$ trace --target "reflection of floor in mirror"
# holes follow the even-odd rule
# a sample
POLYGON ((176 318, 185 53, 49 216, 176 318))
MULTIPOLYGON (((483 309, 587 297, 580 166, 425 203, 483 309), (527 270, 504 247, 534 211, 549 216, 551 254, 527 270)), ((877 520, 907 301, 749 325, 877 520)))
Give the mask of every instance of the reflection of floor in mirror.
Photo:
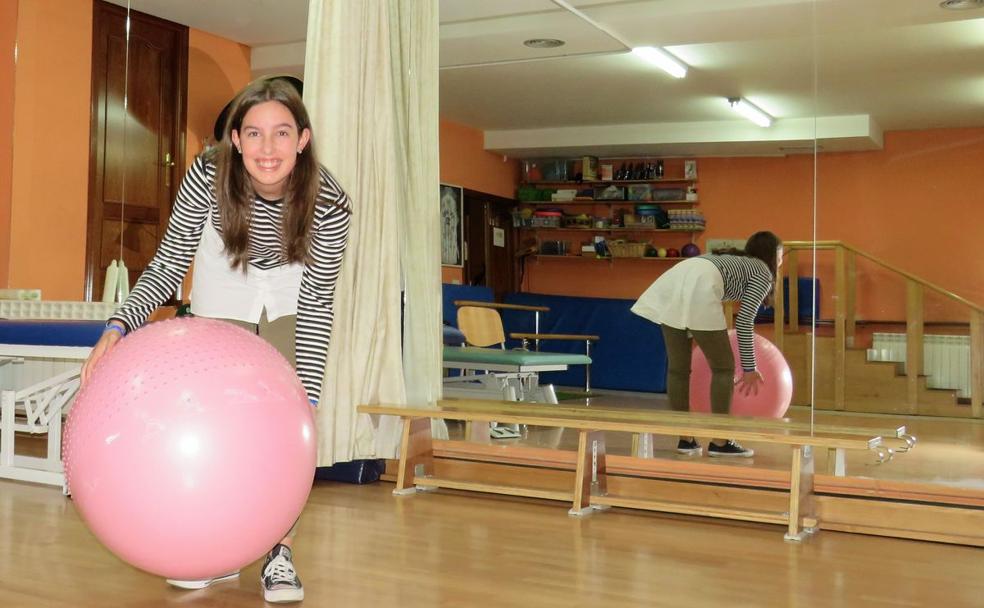
MULTIPOLYGON (((874 455, 853 451, 847 454, 847 475, 884 480, 929 483, 972 489, 984 489, 984 420, 958 419, 896 415, 859 414, 818 411, 813 414, 814 423, 859 427, 891 427, 906 425, 910 433, 918 438, 917 447, 910 452, 897 454, 891 462, 879 465, 874 455)), ((593 409, 668 409, 666 394, 597 391, 590 399, 569 399, 562 402, 561 407, 587 406, 593 409)), ((519 445, 577 450, 577 433, 568 430, 560 434, 554 429, 525 428, 520 439, 488 440, 498 445, 519 445)), ((789 451, 778 446, 742 442, 756 451, 754 459, 714 459, 722 464, 733 466, 759 466, 788 470, 789 451)), ((655 436, 652 441, 654 458, 675 459, 691 459, 696 457, 678 455, 675 451, 677 437, 655 436)), ((630 434, 612 433, 606 438, 608 454, 629 455, 633 447, 630 434)), ((793 420, 809 422, 812 416, 809 408, 793 407, 786 415, 793 420)), ((815 458, 817 473, 826 471, 827 451, 818 449, 815 458)), ((451 439, 460 439, 464 436, 461 426, 451 426, 451 439)))

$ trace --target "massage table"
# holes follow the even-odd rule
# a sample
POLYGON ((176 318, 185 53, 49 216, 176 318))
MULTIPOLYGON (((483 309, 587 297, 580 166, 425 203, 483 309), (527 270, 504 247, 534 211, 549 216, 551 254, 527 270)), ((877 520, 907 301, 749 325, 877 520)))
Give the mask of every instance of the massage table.
POLYGON ((445 345, 443 351, 443 368, 463 370, 462 375, 445 377, 444 382, 444 397, 451 397, 516 401, 531 401, 557 404, 557 399, 552 385, 539 385, 539 372, 564 371, 571 365, 589 365, 592 359, 586 355, 567 353, 551 353, 534 351, 445 345))
POLYGON ((81 366, 100 337, 105 325, 105 320, 36 320, 0 320, 0 478, 11 479, 65 487, 61 451, 62 418, 67 412, 78 389, 81 366), (44 457, 18 454, 16 450, 18 434, 46 435, 47 445, 44 457))

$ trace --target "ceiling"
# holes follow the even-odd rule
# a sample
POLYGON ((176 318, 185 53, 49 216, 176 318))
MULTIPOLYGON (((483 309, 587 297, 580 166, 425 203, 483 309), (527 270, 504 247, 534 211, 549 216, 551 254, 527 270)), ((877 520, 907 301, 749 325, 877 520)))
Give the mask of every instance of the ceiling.
MULTIPOLYGON (((984 126, 984 8, 958 11, 942 10, 936 0, 490 0, 440 0, 440 116, 485 131, 487 149, 517 157, 594 153, 600 155, 774 155, 813 151, 814 135, 823 151, 880 149, 886 130, 984 126), (690 66, 685 79, 674 79, 628 52, 627 46, 661 46, 690 66), (770 128, 760 128, 734 114, 724 99, 741 95, 777 118, 770 128), (557 49, 529 49, 521 43, 529 38, 557 38, 567 42, 557 49)), ((134 8, 253 46, 254 72, 302 72, 307 0, 130 0, 134 8)))

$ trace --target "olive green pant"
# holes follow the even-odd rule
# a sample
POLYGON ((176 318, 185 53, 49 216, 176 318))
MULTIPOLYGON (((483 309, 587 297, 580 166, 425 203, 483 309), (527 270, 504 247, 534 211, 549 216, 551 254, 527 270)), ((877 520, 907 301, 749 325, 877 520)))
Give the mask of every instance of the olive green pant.
POLYGON ((734 388, 734 358, 727 330, 717 330, 705 331, 676 329, 665 324, 661 326, 668 359, 667 391, 672 409, 678 411, 689 411, 689 402, 692 348, 691 335, 705 355, 712 373, 710 392, 711 409, 713 413, 729 414, 734 388))
POLYGON ((288 361, 291 365, 296 367, 295 338, 296 316, 292 315, 281 317, 273 321, 268 321, 264 310, 258 323, 252 323, 231 319, 218 319, 236 325, 262 338, 276 348, 288 361))
MULTIPOLYGON (((290 315, 281 317, 273 321, 268 321, 264 310, 258 323, 252 323, 231 319, 218 319, 240 327, 260 337, 276 348, 287 360, 296 369, 295 339, 296 315, 290 315)), ((287 537, 293 538, 296 533, 297 523, 296 521, 287 534, 287 537)))

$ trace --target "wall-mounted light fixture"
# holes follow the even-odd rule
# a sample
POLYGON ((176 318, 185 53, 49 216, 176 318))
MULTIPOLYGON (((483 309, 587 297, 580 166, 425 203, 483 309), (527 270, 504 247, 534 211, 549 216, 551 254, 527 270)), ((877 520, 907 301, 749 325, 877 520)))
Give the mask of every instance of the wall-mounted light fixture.
POLYGON ((685 78, 687 71, 687 66, 667 52, 659 48, 646 46, 632 48, 633 54, 645 59, 666 72, 676 78, 685 78))
POLYGON ((746 100, 737 97, 727 98, 727 100, 732 109, 757 125, 763 127, 770 127, 773 121, 773 118, 757 107, 746 100))

